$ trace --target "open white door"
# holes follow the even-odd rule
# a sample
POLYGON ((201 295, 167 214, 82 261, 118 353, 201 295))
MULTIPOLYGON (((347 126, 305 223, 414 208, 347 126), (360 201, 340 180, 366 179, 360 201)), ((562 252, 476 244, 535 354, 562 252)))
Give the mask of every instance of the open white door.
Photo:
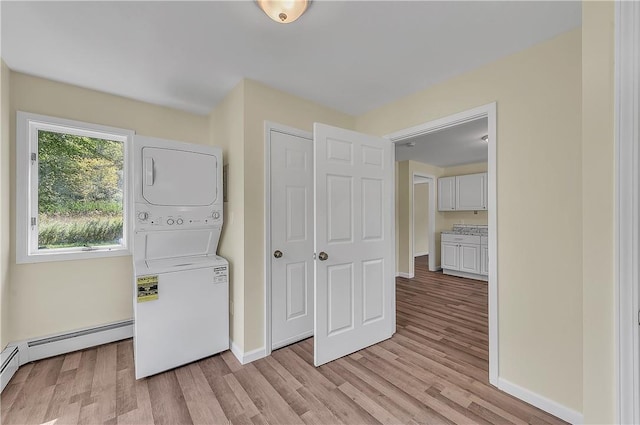
POLYGON ((314 341, 314 364, 318 366, 391 337, 395 330, 395 251, 393 237, 393 181, 394 169, 392 143, 388 140, 316 123, 314 124, 316 216, 315 242, 316 262, 314 341))

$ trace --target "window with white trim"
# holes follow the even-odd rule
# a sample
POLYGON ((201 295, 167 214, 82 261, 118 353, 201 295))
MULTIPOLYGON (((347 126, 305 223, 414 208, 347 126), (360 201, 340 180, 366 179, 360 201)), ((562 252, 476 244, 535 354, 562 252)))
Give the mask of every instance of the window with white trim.
POLYGON ((130 173, 129 166, 130 151, 133 139, 133 131, 22 112, 18 112, 16 137, 17 169, 16 214, 16 259, 18 263, 68 260, 129 254, 129 210, 130 206, 128 182, 130 173))

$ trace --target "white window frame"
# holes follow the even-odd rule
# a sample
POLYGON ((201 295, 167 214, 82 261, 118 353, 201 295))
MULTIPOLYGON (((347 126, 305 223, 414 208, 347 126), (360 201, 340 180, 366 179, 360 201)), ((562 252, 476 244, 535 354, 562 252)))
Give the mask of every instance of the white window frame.
POLYGON ((132 174, 131 163, 134 131, 18 111, 16 133, 16 260, 17 264, 84 259, 131 255, 131 239, 132 195, 131 184, 132 174), (87 137, 99 138, 123 142, 124 147, 123 166, 123 245, 86 248, 79 247, 55 249, 48 252, 37 250, 38 228, 31 225, 31 217, 38 217, 38 170, 37 163, 32 165, 32 153, 38 153, 38 130, 52 131, 87 137))

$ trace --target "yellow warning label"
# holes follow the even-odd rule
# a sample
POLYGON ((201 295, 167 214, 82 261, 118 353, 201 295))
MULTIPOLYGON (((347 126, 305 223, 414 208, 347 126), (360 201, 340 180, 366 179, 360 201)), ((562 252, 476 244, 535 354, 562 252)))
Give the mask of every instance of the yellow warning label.
POLYGON ((150 301, 158 299, 158 275, 154 276, 145 276, 137 278, 137 302, 143 302, 150 301))

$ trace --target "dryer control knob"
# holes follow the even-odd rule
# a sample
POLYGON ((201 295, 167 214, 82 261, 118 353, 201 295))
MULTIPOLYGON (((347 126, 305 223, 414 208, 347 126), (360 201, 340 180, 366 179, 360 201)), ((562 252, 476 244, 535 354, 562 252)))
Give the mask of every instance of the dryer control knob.
POLYGON ((142 212, 138 213, 138 219, 142 221, 143 221, 147 220, 149 216, 148 212, 142 212))
POLYGON ((183 219, 180 218, 176 220, 176 222, 178 225, 182 225, 183 223, 183 219))
POLYGON ((212 215, 213 218, 217 220, 218 219, 220 218, 220 213, 218 211, 214 211, 212 215))
POLYGON ((172 219, 168 219, 167 222, 168 225, 172 225, 174 224, 174 220, 172 219))

